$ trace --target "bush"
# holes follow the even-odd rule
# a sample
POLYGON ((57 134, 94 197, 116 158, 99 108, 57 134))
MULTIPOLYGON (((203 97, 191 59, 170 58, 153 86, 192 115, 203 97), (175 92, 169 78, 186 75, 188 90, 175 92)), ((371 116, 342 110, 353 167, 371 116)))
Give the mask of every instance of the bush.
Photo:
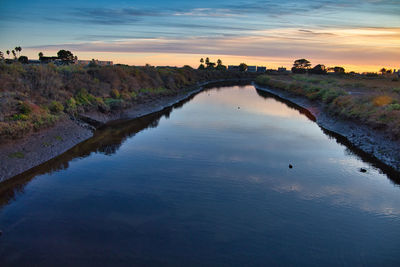
POLYGON ((117 89, 113 89, 110 94, 111 97, 115 99, 119 99, 121 97, 120 93, 117 89))
POLYGON ((266 75, 261 75, 256 78, 256 83, 262 85, 269 85, 270 79, 271 78, 266 75))
POLYGON ((54 113, 59 113, 63 111, 64 111, 64 107, 60 102, 56 101, 52 101, 52 102, 50 106, 50 111, 54 113))
POLYGON ((19 104, 19 111, 21 114, 28 115, 32 112, 32 107, 28 102, 24 102, 20 101, 19 104))
POLYGON ((387 106, 387 109, 390 111, 396 110, 400 110, 400 104, 398 103, 393 103, 395 104, 391 104, 387 106))

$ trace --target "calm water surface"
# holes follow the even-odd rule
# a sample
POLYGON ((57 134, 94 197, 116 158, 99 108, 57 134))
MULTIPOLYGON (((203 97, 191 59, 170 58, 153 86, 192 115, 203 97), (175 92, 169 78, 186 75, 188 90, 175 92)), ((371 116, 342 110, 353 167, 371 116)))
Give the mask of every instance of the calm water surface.
POLYGON ((202 92, 180 107, 132 121, 111 125, 97 132, 95 136, 58 158, 17 178, 1 195, 0 228, 4 233, 0 237, 0 261, 3 266, 28 265, 56 266, 69 265, 213 265, 217 266, 232 265, 400 265, 400 188, 393 180, 327 135, 312 121, 298 111, 250 86, 218 88, 202 92), (367 168, 367 173, 359 173, 359 168, 367 168))

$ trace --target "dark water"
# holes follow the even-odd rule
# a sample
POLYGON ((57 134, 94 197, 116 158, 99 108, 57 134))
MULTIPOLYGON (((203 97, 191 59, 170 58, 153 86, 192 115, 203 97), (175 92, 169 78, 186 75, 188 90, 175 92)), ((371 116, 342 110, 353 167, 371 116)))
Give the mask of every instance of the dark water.
POLYGON ((202 92, 189 102, 170 110, 128 122, 115 124, 98 131, 94 137, 55 159, 1 186, 0 229, 4 232, 0 238, 0 260, 3 266, 28 265, 54 266, 67 265, 178 265, 182 266, 203 265, 227 266, 238 265, 400 265, 400 189, 396 182, 396 173, 385 174, 325 133, 307 116, 251 86, 241 87, 226 87, 202 92), (359 172, 359 168, 367 169, 366 173, 359 172))

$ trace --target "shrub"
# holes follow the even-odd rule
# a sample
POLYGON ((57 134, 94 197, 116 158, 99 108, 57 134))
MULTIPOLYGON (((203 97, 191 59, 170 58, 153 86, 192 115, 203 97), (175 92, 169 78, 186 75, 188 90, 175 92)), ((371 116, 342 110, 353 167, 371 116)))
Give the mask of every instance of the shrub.
POLYGON ((385 95, 381 95, 383 96, 378 96, 373 99, 373 102, 375 106, 385 106, 393 102, 393 98, 389 96, 385 95))
POLYGON ((52 102, 50 106, 50 111, 54 113, 59 113, 63 111, 64 111, 64 107, 60 102, 56 101, 52 101, 52 102))
POLYGON ((74 98, 72 97, 66 101, 67 110, 69 111, 73 111, 76 110, 76 102, 74 98))
POLYGON ((400 110, 400 104, 398 103, 395 103, 388 105, 387 108, 389 111, 398 110, 400 110))
POLYGON ((28 102, 24 102, 20 101, 19 104, 19 112, 22 114, 29 115, 32 111, 32 107, 28 102))
POLYGON ((117 99, 121 97, 120 93, 117 89, 113 89, 110 93, 110 96, 115 99, 117 99))
POLYGON ((261 75, 256 78, 256 83, 257 83, 261 85, 269 85, 270 79, 267 75, 261 75))

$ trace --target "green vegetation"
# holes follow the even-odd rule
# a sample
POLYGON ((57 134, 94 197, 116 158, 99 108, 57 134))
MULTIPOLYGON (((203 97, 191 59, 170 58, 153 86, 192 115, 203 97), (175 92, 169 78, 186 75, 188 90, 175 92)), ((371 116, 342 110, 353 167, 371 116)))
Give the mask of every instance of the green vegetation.
MULTIPOLYGON (((196 87, 198 83, 212 80, 250 77, 253 74, 222 71, 222 61, 218 61, 217 66, 211 71, 203 71, 195 70, 188 66, 182 68, 154 67, 148 65, 144 67, 138 67, 122 65, 85 67, 73 64, 69 65, 57 66, 53 64, 30 65, 22 64, 16 61, 12 64, 6 64, 0 61, 0 140, 21 137, 30 132, 54 125, 57 121, 88 112, 100 112, 107 113, 117 109, 123 109, 131 107, 138 103, 161 97, 173 96, 190 88, 196 87)), ((66 51, 63 56, 67 60, 71 60, 72 56, 66 51)))
POLYGON ((12 158, 21 159, 25 157, 24 153, 20 152, 16 152, 9 154, 9 157, 12 158))

